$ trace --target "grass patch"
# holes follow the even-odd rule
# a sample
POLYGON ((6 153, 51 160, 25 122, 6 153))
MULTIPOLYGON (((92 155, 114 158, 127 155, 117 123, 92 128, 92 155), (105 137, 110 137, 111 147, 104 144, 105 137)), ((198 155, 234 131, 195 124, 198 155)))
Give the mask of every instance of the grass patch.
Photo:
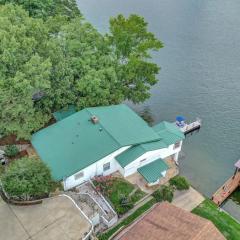
POLYGON ((233 201, 239 205, 240 205, 240 188, 237 188, 230 197, 233 201))
POLYGON ((131 196, 131 201, 135 204, 136 203, 146 195, 146 193, 139 189, 137 189, 135 193, 131 196))
POLYGON ((113 228, 108 231, 107 232, 100 235, 98 237, 99 240, 107 240, 122 227, 126 227, 130 224, 135 220, 149 209, 156 203, 155 199, 152 199, 139 208, 124 220, 117 225, 113 228))
POLYGON ((130 183, 124 179, 120 178, 116 178, 107 176, 105 177, 100 177, 96 178, 93 182, 97 189, 98 190, 105 196, 110 200, 114 208, 118 214, 123 214, 130 210, 134 205, 139 200, 146 195, 144 192, 139 189, 137 189, 134 193, 135 186, 130 183))
POLYGON ((226 213, 222 211, 221 212, 215 204, 211 201, 211 200, 207 199, 206 200, 193 210, 192 213, 193 213, 209 220, 213 222, 214 224, 225 237, 229 240, 239 240, 240 238, 240 224, 236 221, 230 216, 226 213))

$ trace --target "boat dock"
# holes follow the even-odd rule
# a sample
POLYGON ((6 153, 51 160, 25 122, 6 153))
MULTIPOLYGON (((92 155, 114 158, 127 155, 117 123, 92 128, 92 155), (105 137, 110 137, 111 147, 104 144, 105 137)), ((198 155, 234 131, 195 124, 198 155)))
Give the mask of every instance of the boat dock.
POLYGON ((187 124, 189 123, 185 123, 185 118, 181 116, 178 116, 176 119, 176 124, 185 135, 186 135, 200 129, 202 124, 202 122, 198 117, 194 122, 187 124))
POLYGON ((238 160, 235 164, 236 169, 234 175, 230 178, 214 193, 212 197, 212 201, 215 203, 219 206, 237 189, 240 185, 240 160, 238 160))

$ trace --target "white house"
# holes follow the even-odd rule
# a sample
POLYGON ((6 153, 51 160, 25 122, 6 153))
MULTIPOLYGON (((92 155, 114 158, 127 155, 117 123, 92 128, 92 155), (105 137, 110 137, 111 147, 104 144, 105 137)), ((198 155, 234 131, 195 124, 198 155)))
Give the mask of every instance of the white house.
POLYGON ((49 167, 55 180, 63 180, 65 190, 72 188, 96 176, 103 175, 108 175, 118 171, 125 177, 138 172, 143 176, 149 185, 157 184, 159 179, 165 176, 168 166, 162 159, 172 155, 177 163, 178 155, 181 150, 184 135, 174 123, 163 122, 151 127, 140 117, 125 104, 111 106, 87 108, 78 112, 74 112, 71 108, 71 113, 63 112, 57 112, 54 115, 58 121, 54 124, 36 133, 32 137, 32 144, 40 157, 49 167))

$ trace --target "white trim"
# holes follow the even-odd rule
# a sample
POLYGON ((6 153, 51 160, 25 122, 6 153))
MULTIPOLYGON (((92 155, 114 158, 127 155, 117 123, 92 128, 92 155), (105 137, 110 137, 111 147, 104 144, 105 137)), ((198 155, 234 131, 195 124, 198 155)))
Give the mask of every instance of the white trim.
MULTIPOLYGON (((106 214, 104 210, 96 200, 88 193, 82 193, 80 192, 76 194, 81 195, 86 195, 90 197, 101 210, 104 214, 106 214)), ((108 223, 110 221, 107 221, 107 220, 104 216, 100 216, 108 223)))
POLYGON ((87 240, 92 233, 93 231, 93 224, 92 222, 85 214, 75 202, 71 197, 65 194, 62 194, 58 196, 62 196, 66 197, 72 201, 75 206, 87 220, 90 224, 91 225, 91 229, 87 235, 83 238, 83 240, 87 240))
POLYGON ((115 215, 117 215, 117 214, 110 204, 109 203, 105 198, 100 192, 96 190, 96 188, 91 179, 89 181, 95 190, 104 200, 108 207, 112 210, 115 215))

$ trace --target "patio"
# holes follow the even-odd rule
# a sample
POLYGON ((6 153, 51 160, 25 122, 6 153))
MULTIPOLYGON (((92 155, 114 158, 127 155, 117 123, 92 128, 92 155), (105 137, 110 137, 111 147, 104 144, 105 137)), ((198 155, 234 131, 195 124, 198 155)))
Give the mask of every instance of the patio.
POLYGON ((178 167, 172 157, 169 157, 163 160, 168 165, 169 169, 167 170, 166 175, 165 177, 161 178, 158 184, 152 186, 148 186, 148 184, 147 182, 142 175, 138 172, 127 177, 126 176, 126 180, 133 184, 138 186, 141 190, 149 194, 153 193, 159 186, 165 184, 173 177, 177 175, 178 175, 179 171, 178 167))

